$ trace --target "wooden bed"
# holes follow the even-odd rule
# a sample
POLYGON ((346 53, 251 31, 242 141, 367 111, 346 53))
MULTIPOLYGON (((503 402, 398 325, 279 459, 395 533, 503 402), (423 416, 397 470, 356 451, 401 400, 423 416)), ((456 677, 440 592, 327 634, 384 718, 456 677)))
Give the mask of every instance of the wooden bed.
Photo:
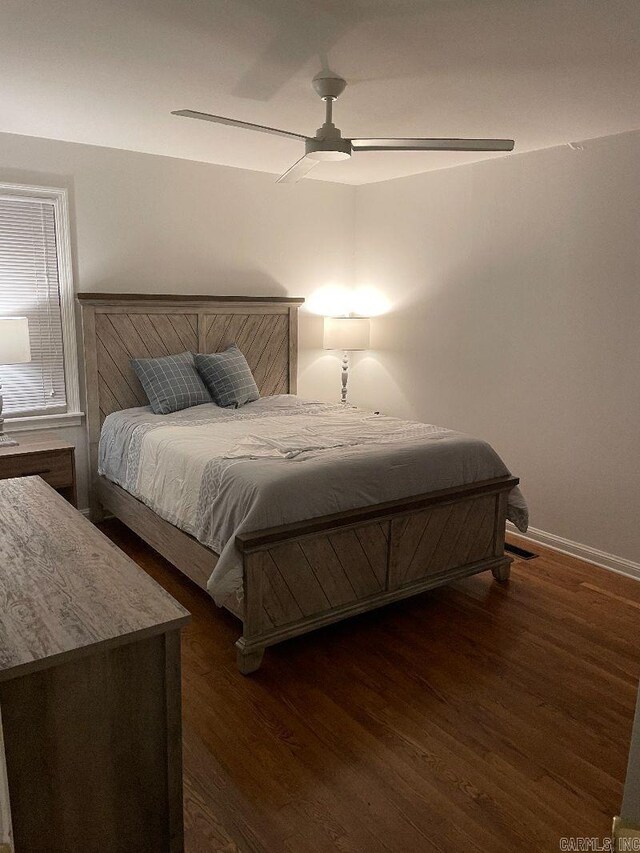
MULTIPOLYGON (((328 624, 476 573, 491 570, 496 580, 507 581, 511 560, 503 553, 508 492, 519 482, 514 477, 503 477, 244 534, 235 537, 244 562, 244 599, 241 607, 233 602, 226 605, 243 623, 242 635, 236 643, 238 667, 244 675, 259 668, 265 647, 328 624)), ((153 357, 185 351, 215 352, 235 341, 246 356, 263 396, 296 392, 297 352, 297 311, 303 299, 279 298, 182 296, 80 293, 82 307, 91 483, 90 500, 93 519, 99 519, 104 511, 113 514, 204 590, 218 555, 158 516, 143 503, 97 473, 98 445, 102 423, 108 413, 148 403, 129 362, 133 357, 153 357)))

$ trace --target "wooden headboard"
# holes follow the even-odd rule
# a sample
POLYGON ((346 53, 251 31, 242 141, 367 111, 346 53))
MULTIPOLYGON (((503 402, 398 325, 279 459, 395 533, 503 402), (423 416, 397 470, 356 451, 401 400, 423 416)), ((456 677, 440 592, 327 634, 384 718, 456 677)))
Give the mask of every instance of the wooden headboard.
POLYGON ((131 358, 162 356, 187 351, 206 353, 221 351, 235 341, 247 359, 262 396, 296 392, 297 370, 297 311, 303 299, 285 297, 185 296, 129 294, 82 293, 77 296, 81 303, 87 400, 87 418, 92 478, 97 470, 97 447, 102 423, 108 414, 123 409, 147 404, 146 396, 130 365, 131 358))

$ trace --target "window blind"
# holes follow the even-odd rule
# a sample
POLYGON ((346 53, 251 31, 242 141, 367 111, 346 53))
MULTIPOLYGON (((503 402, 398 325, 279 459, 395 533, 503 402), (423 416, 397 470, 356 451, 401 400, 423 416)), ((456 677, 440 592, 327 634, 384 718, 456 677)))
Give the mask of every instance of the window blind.
POLYGON ((30 363, 14 365, 0 365, 0 374, 5 416, 21 416, 64 413, 66 409, 64 362, 57 253, 55 212, 53 202, 45 199, 0 195, 0 316, 22 316, 28 318, 31 355, 30 363))

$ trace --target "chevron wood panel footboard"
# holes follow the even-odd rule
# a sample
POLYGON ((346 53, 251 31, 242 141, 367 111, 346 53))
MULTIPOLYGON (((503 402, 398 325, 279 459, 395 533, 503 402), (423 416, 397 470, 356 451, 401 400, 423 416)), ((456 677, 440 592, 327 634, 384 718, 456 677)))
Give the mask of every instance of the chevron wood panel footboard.
POLYGON ((352 603, 384 591, 386 586, 389 522, 379 523, 375 522, 357 528, 304 538, 293 542, 280 544, 252 556, 253 563, 249 570, 262 575, 262 604, 260 615, 263 629, 281 627, 352 603))
POLYGON ((491 556, 493 552, 495 505, 495 497, 482 497, 430 509, 391 521, 391 545, 389 569, 389 588, 397 588, 414 582, 429 574, 436 574, 457 566, 470 564, 491 556))
POLYGON ((341 619, 484 570, 492 570, 498 580, 507 580, 510 559, 504 556, 506 496, 516 481, 507 477, 400 501, 235 537, 244 559, 244 632, 238 643, 238 665, 245 674, 258 668, 265 647, 341 619))

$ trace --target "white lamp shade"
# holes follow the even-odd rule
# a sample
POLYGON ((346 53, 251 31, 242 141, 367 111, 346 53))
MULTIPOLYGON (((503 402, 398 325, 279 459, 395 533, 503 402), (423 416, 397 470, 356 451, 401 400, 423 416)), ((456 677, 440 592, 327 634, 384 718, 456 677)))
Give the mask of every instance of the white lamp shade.
POLYGON ((333 350, 367 350, 370 345, 370 319, 363 317, 324 317, 324 349, 333 350))
POLYGON ((24 317, 0 317, 0 364, 15 364, 26 363, 31 361, 28 319, 24 317))

